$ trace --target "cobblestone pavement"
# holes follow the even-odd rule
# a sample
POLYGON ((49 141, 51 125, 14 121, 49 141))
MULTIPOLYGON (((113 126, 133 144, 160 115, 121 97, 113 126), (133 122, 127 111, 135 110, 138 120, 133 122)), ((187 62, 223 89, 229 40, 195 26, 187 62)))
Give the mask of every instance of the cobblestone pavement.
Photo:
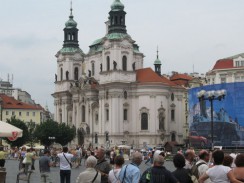
MULTIPOLYGON (((5 166, 7 172, 6 183, 16 183, 17 174, 19 170, 18 169, 19 161, 17 160, 6 160, 5 166)), ((82 162, 82 166, 80 166, 77 168, 72 168, 71 177, 71 183, 75 183, 75 181, 80 172, 84 171, 85 168, 84 163, 85 162, 82 162)), ((30 182, 33 183, 39 183, 40 181, 39 165, 38 160, 36 160, 35 165, 36 170, 34 172, 31 176, 30 182)), ((59 167, 52 167, 51 170, 51 175, 54 183, 58 183, 60 182, 59 175, 59 167)), ((172 161, 166 161, 165 163, 165 167, 169 170, 173 172, 174 168, 172 161)), ((142 172, 150 166, 150 163, 147 164, 149 165, 145 165, 145 161, 143 162, 142 162, 140 166, 141 172, 142 172)), ((130 163, 130 161, 126 161, 126 164, 130 163)), ((24 182, 25 181, 20 181, 20 183, 24 182)))

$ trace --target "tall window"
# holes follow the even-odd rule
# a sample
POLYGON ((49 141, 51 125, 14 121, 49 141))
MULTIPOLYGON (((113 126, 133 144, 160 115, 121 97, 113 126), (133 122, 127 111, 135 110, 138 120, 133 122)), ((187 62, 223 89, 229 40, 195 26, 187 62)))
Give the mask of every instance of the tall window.
POLYGON ((74 80, 78 80, 78 67, 75 67, 74 72, 74 80))
POLYGON ((175 133, 172 133, 171 136, 171 141, 176 141, 176 137, 175 133))
POLYGON ((110 69, 110 58, 111 57, 107 56, 107 71, 111 70, 110 69))
POLYGON ((96 75, 95 74, 95 63, 93 61, 92 66, 92 76, 96 75))
POLYGON ((109 109, 106 109, 106 121, 109 121, 109 109))
POLYGON ((126 109, 124 109, 124 115, 123 113, 124 121, 127 121, 127 116, 128 110, 126 109))
POLYGON ((99 143, 98 142, 98 134, 96 132, 95 137, 95 144, 99 143))
POLYGON ((60 72, 60 79, 62 82, 63 78, 63 69, 61 67, 60 72))
POLYGON ((148 114, 146 113, 142 113, 141 116, 141 130, 148 130, 148 114))
POLYGON ((127 69, 127 57, 125 56, 123 56, 122 61, 122 67, 123 71, 126 71, 127 69))
POLYGON ((82 106, 82 122, 85 122, 85 106, 82 106))
POLYGON ((175 121, 175 110, 173 109, 171 109, 171 121, 175 121))

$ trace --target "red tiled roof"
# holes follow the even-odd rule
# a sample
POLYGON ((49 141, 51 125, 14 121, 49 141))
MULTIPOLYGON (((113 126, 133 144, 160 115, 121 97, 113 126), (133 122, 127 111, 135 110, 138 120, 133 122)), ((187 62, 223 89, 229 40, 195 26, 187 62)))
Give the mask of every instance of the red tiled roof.
POLYGON ((214 66, 212 70, 221 69, 225 69, 234 68, 233 61, 232 59, 221 59, 217 61, 214 66))
POLYGON ((3 109, 25 109, 38 110, 42 110, 42 107, 34 105, 24 103, 15 99, 12 97, 10 97, 4 94, 0 94, 0 98, 1 98, 3 103, 2 105, 3 109))
POLYGON ((189 81, 193 79, 192 77, 186 74, 174 74, 174 75, 170 77, 170 79, 171 81, 176 80, 188 80, 189 81))
POLYGON ((172 86, 176 86, 176 84, 170 81, 170 80, 163 76, 160 76, 156 73, 150 68, 143 68, 145 69, 141 69, 137 70, 137 73, 136 78, 137 82, 142 83, 161 83, 172 86))

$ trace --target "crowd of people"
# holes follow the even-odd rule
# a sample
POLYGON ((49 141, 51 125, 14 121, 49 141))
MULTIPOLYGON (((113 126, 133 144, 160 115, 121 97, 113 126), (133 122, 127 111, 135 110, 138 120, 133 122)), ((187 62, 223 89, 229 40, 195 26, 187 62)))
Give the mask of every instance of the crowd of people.
MULTIPOLYGON (((244 182, 244 154, 226 154, 221 150, 210 151, 206 150, 201 150, 197 153, 195 153, 194 149, 179 150, 173 157, 173 163, 175 167, 175 170, 171 172, 164 166, 165 156, 165 152, 154 149, 149 152, 149 159, 145 162, 146 164, 150 163, 152 165, 141 174, 140 166, 143 160, 143 154, 139 151, 134 151, 131 155, 131 160, 129 164, 125 162, 125 155, 132 152, 126 152, 127 150, 115 147, 108 152, 102 147, 90 148, 86 149, 77 146, 76 148, 68 149, 68 147, 47 149, 43 151, 37 152, 33 149, 27 149, 24 147, 19 150, 13 149, 10 156, 19 160, 19 169, 26 175, 30 168, 31 170, 35 170, 35 161, 37 156, 39 156, 39 169, 41 176, 41 182, 50 183, 52 182, 50 174, 50 167, 55 166, 59 166, 60 170, 60 183, 70 183, 71 178, 72 168, 76 168, 80 166, 84 166, 87 168, 80 173, 76 180, 76 183, 165 183, 209 183, 213 182, 230 183, 239 183, 244 182)), ((3 149, 0 147, 0 167, 4 167, 4 158, 3 149)))

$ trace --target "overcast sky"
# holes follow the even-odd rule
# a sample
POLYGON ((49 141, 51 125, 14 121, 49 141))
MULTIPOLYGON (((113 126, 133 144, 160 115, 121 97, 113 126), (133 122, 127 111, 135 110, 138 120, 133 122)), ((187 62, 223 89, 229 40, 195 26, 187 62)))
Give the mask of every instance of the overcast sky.
MULTIPOLYGON (((153 63, 156 58, 156 53, 157 45, 159 48, 159 57, 162 62, 162 73, 169 74, 173 71, 177 71, 183 73, 197 72, 204 73, 211 70, 217 60, 244 52, 244 0, 120 0, 125 6, 127 31, 140 47, 140 51, 144 53, 144 67, 150 67, 154 68, 153 63)), ((70 13, 70 0, 8 0, 6 1, 1 1, 0 12, 0 78, 7 80, 8 73, 14 76, 13 81, 14 87, 18 87, 28 92, 36 102, 44 106, 47 104, 53 113, 53 99, 51 95, 54 91, 54 76, 56 72, 56 59, 55 54, 62 48, 63 40, 63 29, 70 13)), ((104 22, 108 19, 108 13, 113 0, 73 0, 73 10, 74 20, 78 23, 80 48, 87 54, 89 46, 95 39, 102 38, 105 34, 105 26, 104 22)))

